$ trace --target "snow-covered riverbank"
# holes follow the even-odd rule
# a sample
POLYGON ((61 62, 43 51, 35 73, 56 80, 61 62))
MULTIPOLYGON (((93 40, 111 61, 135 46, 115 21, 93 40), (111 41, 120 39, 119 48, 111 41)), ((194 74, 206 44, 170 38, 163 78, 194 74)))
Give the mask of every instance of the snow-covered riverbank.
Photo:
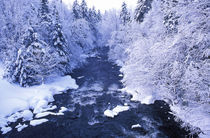
POLYGON ((3 79, 3 69, 1 65, 0 68, 0 126, 2 133, 6 133, 12 129, 7 125, 12 122, 16 122, 19 118, 23 118, 23 122, 33 120, 33 116, 36 114, 44 112, 58 108, 49 103, 54 101, 53 95, 57 94, 61 94, 64 91, 68 89, 77 89, 78 87, 74 79, 71 78, 71 76, 67 76, 55 79, 54 82, 52 82, 48 84, 44 84, 40 86, 36 86, 28 88, 24 88, 17 86, 19 85, 11 84, 3 79))

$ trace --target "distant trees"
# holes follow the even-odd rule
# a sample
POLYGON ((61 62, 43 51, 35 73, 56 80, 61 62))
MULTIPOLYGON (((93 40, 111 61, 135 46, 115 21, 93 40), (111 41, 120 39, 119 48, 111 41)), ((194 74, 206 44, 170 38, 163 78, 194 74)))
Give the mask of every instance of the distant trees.
POLYGON ((99 9, 97 13, 94 6, 93 8, 92 6, 92 9, 88 9, 87 4, 85 0, 82 0, 81 4, 79 4, 77 0, 75 0, 73 3, 72 12, 75 19, 80 19, 82 18, 89 22, 90 22, 94 23, 93 22, 97 23, 101 21, 101 13, 99 9))
POLYGON ((95 7, 88 9, 87 4, 85 0, 82 0, 81 4, 78 4, 77 0, 75 0, 73 6, 72 10, 75 21, 73 22, 70 31, 71 29, 72 38, 73 38, 72 42, 76 42, 77 46, 81 47, 84 51, 85 53, 89 53, 97 45, 98 45, 96 41, 99 36, 100 38, 100 34, 98 30, 98 24, 101 20, 101 15, 100 10, 97 12, 96 13, 95 7), (78 38, 75 38, 76 37, 78 38), (88 51, 89 49, 89 52, 88 51))

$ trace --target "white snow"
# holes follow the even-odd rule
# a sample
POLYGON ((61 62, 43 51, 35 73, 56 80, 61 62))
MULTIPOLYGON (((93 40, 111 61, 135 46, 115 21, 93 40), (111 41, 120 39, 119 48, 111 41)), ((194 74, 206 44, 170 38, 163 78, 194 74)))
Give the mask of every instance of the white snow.
POLYGON ((115 113, 111 110, 106 110, 104 113, 105 116, 109 117, 114 118, 114 117, 116 113, 115 113))
POLYGON ((2 134, 5 134, 12 130, 12 128, 10 127, 3 127, 2 129, 1 127, 2 134))
POLYGON ((18 133, 19 132, 23 130, 25 128, 29 126, 25 124, 23 124, 23 125, 19 123, 15 128, 17 128, 18 133))
POLYGON ((42 112, 44 113, 40 113, 36 114, 35 118, 40 118, 45 117, 49 115, 58 115, 56 113, 50 112, 42 112))
POLYGON ((60 108, 59 113, 63 113, 69 110, 65 107, 61 107, 61 110, 60 108))
POLYGON ((142 103, 143 104, 150 104, 154 103, 155 100, 159 98, 155 97, 155 96, 154 92, 153 94, 151 88, 148 88, 144 87, 146 88, 141 87, 132 89, 127 87, 124 88, 120 90, 123 92, 126 92, 132 95, 132 99, 130 100, 134 101, 138 101, 142 103))
POLYGON ((210 107, 207 103, 206 106, 199 106, 191 108, 189 107, 181 107, 176 105, 172 105, 170 106, 172 111, 173 111, 173 114, 186 123, 188 123, 195 127, 199 127, 203 132, 203 134, 200 134, 199 137, 204 138, 209 138, 210 134, 210 113, 208 112, 206 112, 206 110, 210 110, 210 107))
POLYGON ((131 127, 132 129, 136 128, 140 128, 142 126, 139 124, 135 124, 137 125, 132 125, 131 127))
POLYGON ((3 79, 3 74, 4 72, 2 66, 0 66, 0 126, 1 130, 4 134, 11 130, 8 126, 11 122, 15 122, 18 118, 23 118, 23 121, 32 120, 33 116, 33 114, 36 114, 48 111, 48 110, 52 110, 58 108, 55 106, 48 103, 55 101, 54 100, 53 95, 58 94, 68 89, 77 89, 78 87, 76 84, 75 80, 70 77, 72 76, 67 76, 54 79, 52 82, 48 82, 47 84, 43 84, 39 86, 36 86, 25 88, 20 87, 17 85, 9 83, 8 81, 3 79))
POLYGON ((33 119, 33 113, 29 110, 24 110, 22 113, 22 117, 24 121, 28 121, 33 119))
POLYGON ((112 110, 107 109, 104 113, 104 115, 108 117, 113 118, 119 114, 121 112, 129 110, 129 106, 124 106, 118 105, 112 110))
POLYGON ((61 108, 58 113, 50 112, 43 112, 36 114, 35 118, 41 118, 45 117, 49 115, 56 115, 54 116, 59 115, 64 115, 64 112, 68 111, 68 109, 64 107, 61 107, 61 108))
POLYGON ((77 77, 77 79, 81 79, 85 77, 83 76, 79 76, 81 77, 77 77))
POLYGON ((37 119, 39 120, 34 120, 30 121, 30 125, 35 126, 39 125, 48 121, 48 119, 37 119))
POLYGON ((123 77, 123 74, 119 74, 119 77, 123 77))

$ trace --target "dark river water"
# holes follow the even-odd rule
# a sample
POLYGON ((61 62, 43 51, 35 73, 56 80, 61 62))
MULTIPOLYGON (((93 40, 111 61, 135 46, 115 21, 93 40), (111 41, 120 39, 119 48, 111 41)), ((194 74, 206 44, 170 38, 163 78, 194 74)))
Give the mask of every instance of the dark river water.
MULTIPOLYGON (((181 128, 179 123, 174 122, 174 116, 169 113, 170 111, 169 107, 164 101, 156 101, 154 104, 146 105, 130 101, 131 95, 119 91, 117 90, 123 87, 120 81, 122 78, 120 74, 120 68, 109 61, 107 57, 108 48, 98 50, 100 54, 96 57, 89 58, 87 64, 79 69, 74 70, 71 76, 76 79, 79 89, 75 90, 69 90, 65 93, 60 95, 56 95, 54 104, 58 106, 58 109, 63 106, 69 109, 64 116, 48 116, 46 117, 49 121, 41 125, 34 127, 30 126, 22 131, 18 133, 15 128, 14 130, 5 135, 0 135, 0 137, 11 138, 113 138, 117 137, 128 138, 142 137, 155 138, 176 138, 197 137, 197 134, 192 134, 184 128, 181 128), (104 111, 107 109, 112 109, 118 105, 124 105, 126 102, 131 108, 127 111, 121 112, 118 116, 111 118, 104 116, 104 111), (139 123, 141 127, 132 129, 131 126, 139 123)), ((11 125, 16 126, 18 122, 11 125)))

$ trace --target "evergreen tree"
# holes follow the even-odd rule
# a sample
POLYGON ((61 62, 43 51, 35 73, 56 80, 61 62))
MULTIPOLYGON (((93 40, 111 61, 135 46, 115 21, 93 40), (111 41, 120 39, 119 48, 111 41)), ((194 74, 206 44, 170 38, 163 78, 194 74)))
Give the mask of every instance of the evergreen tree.
MULTIPOLYGON (((47 61, 43 61, 44 55, 45 54, 40 40, 38 40, 37 33, 35 33, 33 28, 29 28, 25 36, 23 37, 22 48, 19 49, 17 59, 13 68, 10 69, 14 70, 13 74, 11 74, 10 73, 12 80, 10 81, 19 83, 22 87, 25 87, 33 85, 37 85, 42 83, 43 77, 40 73, 41 72, 39 71, 44 69, 44 67, 40 65, 47 61)), ((43 73, 42 70, 41 73, 43 73)))
POLYGON ((96 12, 95 7, 91 8, 93 9, 89 9, 89 16, 88 14, 89 19, 88 17, 89 20, 88 20, 90 23, 91 24, 94 26, 98 21, 97 13, 96 12))
POLYGON ((43 41, 50 45, 54 44, 53 43, 51 33, 53 31, 53 27, 52 14, 51 16, 48 0, 41 0, 41 4, 39 9, 38 12, 39 22, 37 26, 38 26, 38 28, 37 32, 39 32, 39 34, 43 37, 41 37, 43 41))
POLYGON ((127 6, 125 2, 123 2, 122 7, 122 9, 120 15, 121 24, 126 25, 129 21, 130 23, 130 17, 131 19, 130 14, 127 9, 127 6))
POLYGON ((60 49, 60 51, 65 51, 65 50, 67 46, 65 37, 62 31, 62 26, 60 22, 59 14, 55 6, 54 7, 53 14, 55 17, 54 27, 54 31, 52 33, 53 45, 56 49, 60 49))
POLYGON ((142 22, 144 18, 144 16, 147 12, 148 14, 148 11, 152 8, 151 5, 151 4, 153 0, 138 0, 137 5, 137 7, 135 11, 134 19, 138 22, 142 22))
POLYGON ((87 4, 85 0, 82 0, 81 5, 80 4, 82 17, 83 18, 87 20, 88 20, 88 9, 87 4))
POLYGON ((51 18, 49 14, 50 14, 50 10, 48 4, 49 4, 48 0, 41 0, 41 5, 39 11, 39 17, 40 17, 42 22, 47 21, 45 22, 50 22, 51 20, 51 18))
POLYGON ((29 28, 26 34, 23 38, 22 47, 19 49, 17 58, 13 67, 10 69, 15 71, 10 71, 8 75, 10 76, 12 82, 19 83, 21 87, 26 87, 35 85, 39 85, 43 83, 49 78, 56 76, 64 75, 64 74, 66 70, 66 65, 68 61, 65 56, 61 56, 59 52, 62 50, 57 50, 57 49, 50 46, 46 43, 43 41, 39 39, 38 35, 34 30, 33 28, 29 28))
MULTIPOLYGON (((59 55, 59 59, 60 58, 63 65, 63 66, 67 66, 68 62, 68 58, 67 53, 68 53, 66 40, 65 36, 62 30, 62 26, 60 21, 59 14, 56 8, 56 6, 54 6, 53 14, 55 17, 54 27, 54 31, 52 32, 53 46, 55 48, 59 55)), ((66 73, 66 70, 65 71, 66 73)))
POLYGON ((79 5, 77 0, 75 0, 73 4, 72 10, 74 18, 77 19, 78 19, 82 18, 81 9, 80 5, 79 5))
POLYGON ((99 23, 102 19, 102 17, 101 12, 102 11, 98 10, 97 16, 99 23))

